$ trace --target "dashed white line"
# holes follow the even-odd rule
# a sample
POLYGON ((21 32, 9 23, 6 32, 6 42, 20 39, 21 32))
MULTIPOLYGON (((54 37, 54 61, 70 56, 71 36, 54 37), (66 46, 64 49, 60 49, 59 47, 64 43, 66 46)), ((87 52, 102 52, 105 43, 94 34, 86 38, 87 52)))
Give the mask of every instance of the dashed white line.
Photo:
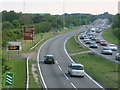
POLYGON ((67 80, 69 80, 69 79, 66 75, 65 73, 64 75, 67 80))
POLYGON ((78 90, 74 84, 73 83, 69 83, 73 86, 74 89, 78 90))
POLYGON ((58 66, 61 71, 62 71, 62 68, 59 66, 58 66))

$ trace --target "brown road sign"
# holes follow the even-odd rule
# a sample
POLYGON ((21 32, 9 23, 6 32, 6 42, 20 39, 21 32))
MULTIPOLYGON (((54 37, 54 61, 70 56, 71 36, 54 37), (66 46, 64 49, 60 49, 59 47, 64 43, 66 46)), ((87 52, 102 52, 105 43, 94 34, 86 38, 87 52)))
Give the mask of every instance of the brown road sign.
POLYGON ((34 40, 34 28, 32 27, 24 27, 24 40, 34 40))

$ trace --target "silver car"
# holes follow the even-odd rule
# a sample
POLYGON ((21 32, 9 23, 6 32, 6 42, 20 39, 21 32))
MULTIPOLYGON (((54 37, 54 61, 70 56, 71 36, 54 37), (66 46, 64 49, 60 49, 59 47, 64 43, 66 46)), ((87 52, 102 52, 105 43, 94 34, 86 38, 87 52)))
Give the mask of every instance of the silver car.
POLYGON ((113 51, 117 51, 117 46, 114 44, 109 44, 108 47, 113 51))
POLYGON ((72 63, 69 67, 71 68, 68 70, 68 74, 70 74, 70 76, 79 76, 84 77, 84 72, 85 74, 84 70, 84 66, 81 64, 72 63))
POLYGON ((120 53, 117 53, 115 57, 117 58, 115 59, 120 61, 120 53))
POLYGON ((101 50, 101 54, 110 55, 112 55, 112 50, 108 47, 104 47, 102 51, 101 50))

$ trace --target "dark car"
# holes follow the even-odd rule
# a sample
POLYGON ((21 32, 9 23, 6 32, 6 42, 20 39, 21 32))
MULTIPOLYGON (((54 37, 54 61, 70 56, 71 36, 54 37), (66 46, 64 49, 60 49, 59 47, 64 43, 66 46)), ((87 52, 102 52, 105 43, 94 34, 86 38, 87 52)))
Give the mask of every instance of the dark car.
POLYGON ((53 55, 48 55, 44 56, 44 63, 47 64, 54 64, 55 63, 55 59, 53 55))
POLYGON ((90 44, 90 48, 98 48, 98 45, 97 44, 93 42, 93 43, 90 44))
POLYGON ((80 35, 79 37, 80 39, 84 39, 84 35, 80 35))
POLYGON ((101 40, 100 39, 96 39, 95 43, 96 41, 96 43, 100 43, 101 40))
POLYGON ((91 40, 85 40, 87 41, 84 43, 89 44, 91 43, 91 40))

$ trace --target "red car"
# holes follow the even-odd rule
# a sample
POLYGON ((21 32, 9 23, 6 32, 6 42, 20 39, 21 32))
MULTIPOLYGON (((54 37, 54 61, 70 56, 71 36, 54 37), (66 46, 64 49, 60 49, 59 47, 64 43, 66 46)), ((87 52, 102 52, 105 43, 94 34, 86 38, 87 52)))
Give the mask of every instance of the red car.
POLYGON ((101 40, 100 43, 100 45, 105 46, 107 46, 107 42, 105 40, 101 40))

